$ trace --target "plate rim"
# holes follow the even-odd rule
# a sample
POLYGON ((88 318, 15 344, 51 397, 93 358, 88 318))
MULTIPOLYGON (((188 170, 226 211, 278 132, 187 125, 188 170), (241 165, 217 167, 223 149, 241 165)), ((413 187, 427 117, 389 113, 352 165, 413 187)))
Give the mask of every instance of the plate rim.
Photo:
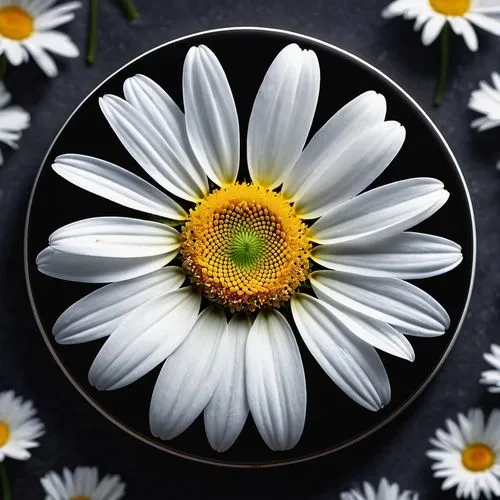
POLYGON ((228 468, 240 469, 271 468, 299 464, 336 453, 360 442, 379 431, 403 413, 421 394, 428 386, 448 357, 461 331, 469 307, 475 279, 477 259, 477 234, 473 206, 467 183, 453 152, 440 131, 422 107, 396 82, 376 67, 355 54, 330 43, 312 36, 284 29, 260 26, 236 26, 205 30, 181 36, 158 45, 140 54, 117 69, 103 80, 88 93, 74 109, 61 126, 48 148, 39 167, 31 189, 25 219, 23 245, 24 275, 31 309, 39 331, 50 353, 65 376, 84 399, 111 423, 132 437, 156 449, 174 456, 209 465, 228 468), (294 458, 251 463, 235 462, 213 459, 173 449, 129 427, 110 414, 90 396, 68 370, 51 344, 49 335, 45 330, 38 313, 31 285, 28 252, 29 226, 32 206, 39 180, 48 157, 60 135, 74 116, 98 89, 120 72, 148 54, 178 42, 216 33, 225 32, 265 32, 294 37, 321 45, 332 51, 345 56, 355 63, 370 70, 391 85, 414 106, 434 132, 451 160, 463 187, 468 208, 472 232, 472 257, 470 282, 466 300, 458 323, 449 344, 435 367, 422 384, 403 404, 382 421, 350 440, 329 448, 294 458))

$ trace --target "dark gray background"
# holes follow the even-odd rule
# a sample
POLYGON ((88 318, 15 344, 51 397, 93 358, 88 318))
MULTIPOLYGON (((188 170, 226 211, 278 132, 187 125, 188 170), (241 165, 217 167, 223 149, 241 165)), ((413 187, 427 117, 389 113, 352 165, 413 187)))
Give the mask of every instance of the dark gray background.
MULTIPOLYGON (((481 372, 487 367, 481 356, 498 337, 499 316, 497 283, 500 267, 497 255, 500 249, 500 173, 495 170, 495 162, 500 159, 500 129, 478 134, 468 128, 474 114, 467 110, 468 97, 480 79, 489 79, 491 71, 500 69, 500 40, 489 34, 479 33, 480 48, 477 54, 469 53, 461 39, 453 38, 452 67, 446 97, 439 110, 431 106, 437 68, 437 47, 424 48, 410 23, 401 19, 386 21, 379 14, 387 2, 379 0, 218 0, 211 2, 200 0, 135 0, 142 19, 132 25, 125 21, 113 0, 101 0, 98 57, 92 69, 85 66, 84 59, 58 61, 61 75, 50 81, 32 64, 10 70, 6 82, 16 101, 32 112, 32 127, 24 133, 19 152, 9 155, 0 172, 0 390, 12 388, 21 396, 34 400, 47 431, 28 463, 8 461, 14 500, 43 499, 38 479, 51 469, 60 471, 63 466, 98 465, 103 472, 120 473, 127 484, 127 499, 270 498, 338 499, 340 493, 366 480, 376 481, 383 476, 421 493, 421 499, 454 498, 453 493, 440 494, 440 482, 431 477, 430 462, 425 456, 430 435, 449 417, 474 405, 489 409, 500 402, 477 383, 481 372), (51 141, 74 108, 103 79, 126 62, 160 43, 194 32, 226 26, 266 26, 292 30, 328 41, 356 54, 385 72, 411 94, 431 116, 449 143, 466 177, 474 204, 478 234, 478 260, 475 290, 462 332, 444 367, 416 403, 386 429, 342 454, 283 469, 239 471, 220 469, 188 462, 151 449, 112 426, 78 395, 51 358, 33 320, 23 279, 22 238, 27 202, 35 174, 51 141)), ((87 14, 85 6, 67 30, 84 52, 87 14)), ((332 415, 332 425, 341 425, 341 420, 332 415)))

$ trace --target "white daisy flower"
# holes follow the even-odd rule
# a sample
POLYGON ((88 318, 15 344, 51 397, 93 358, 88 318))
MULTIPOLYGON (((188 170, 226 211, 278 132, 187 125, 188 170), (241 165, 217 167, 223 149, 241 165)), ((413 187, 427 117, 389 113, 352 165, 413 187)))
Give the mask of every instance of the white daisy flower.
POLYGON ((44 434, 44 426, 40 419, 35 417, 36 411, 31 401, 23 401, 21 397, 16 397, 13 391, 0 392, 0 462, 4 461, 6 457, 18 460, 25 460, 29 459, 31 455, 28 450, 39 445, 37 439, 44 434))
POLYGON ((446 420, 447 430, 437 429, 435 438, 431 438, 430 443, 437 448, 427 452, 427 456, 435 461, 432 466, 434 477, 443 478, 442 490, 447 490, 456 487, 456 494, 458 498, 467 498, 478 499, 482 493, 489 499, 492 493, 496 497, 500 496, 500 410, 492 410, 486 425, 483 411, 479 409, 470 409, 467 416, 458 414, 458 424, 450 419, 446 420))
MULTIPOLYGON (((4 84, 0 80, 0 142, 5 144, 14 149, 18 149, 17 141, 18 141, 23 133, 21 131, 29 127, 30 119, 29 113, 19 106, 11 106, 5 107, 11 102, 11 95, 6 89, 4 84)), ((3 164, 3 155, 0 149, 0 165, 3 164)))
POLYGON ((500 125, 500 75, 495 72, 492 75, 493 87, 484 81, 480 81, 479 86, 480 88, 472 92, 469 100, 468 107, 473 110, 485 116, 478 118, 471 122, 471 127, 476 128, 480 131, 482 131, 496 127, 500 125))
POLYGON ((74 10, 81 6, 81 2, 75 1, 54 5, 57 0, 0 0, 0 53, 4 53, 11 64, 15 66, 27 61, 30 55, 49 78, 57 75, 57 68, 53 59, 47 52, 52 52, 57 55, 72 58, 77 57, 79 53, 77 46, 72 42, 69 36, 53 29, 74 19, 74 10))
POLYGON ((402 16, 406 19, 415 20, 415 30, 422 30, 422 43, 427 46, 434 42, 448 22, 455 34, 462 35, 468 48, 472 51, 478 50, 478 40, 473 25, 490 32, 500 37, 500 20, 498 16, 500 12, 500 0, 395 0, 384 9, 382 13, 383 17, 388 18, 402 16))
POLYGON ((390 484, 386 478, 383 478, 380 482, 377 491, 370 483, 366 482, 363 485, 363 491, 357 489, 346 492, 340 494, 340 500, 418 500, 419 495, 410 491, 400 491, 398 484, 390 484))
POLYGON ((54 472, 50 472, 40 480, 46 494, 45 500, 118 500, 124 497, 125 493, 125 484, 121 481, 121 477, 117 475, 107 475, 99 481, 98 470, 96 467, 78 467, 72 472, 64 467, 62 477, 54 472))
POLYGON ((491 365, 492 365, 493 369, 484 371, 481 374, 480 384, 481 383, 488 386, 488 391, 492 393, 500 393, 500 346, 493 344, 491 346, 491 353, 485 353, 483 356, 486 361, 491 365))
POLYGON ((36 257, 39 270, 49 276, 74 281, 107 284, 65 310, 52 329, 58 343, 70 344, 108 337, 89 371, 89 381, 102 391, 127 386, 164 361, 151 401, 150 426, 153 434, 165 440, 178 436, 204 411, 206 433, 213 448, 222 451, 230 447, 239 434, 250 411, 263 439, 274 451, 292 448, 301 437, 306 415, 306 386, 302 361, 290 321, 277 309, 290 302, 292 318, 307 347, 329 376, 349 396, 368 410, 379 410, 390 401, 390 386, 386 371, 374 347, 411 361, 415 352, 404 334, 431 337, 443 334, 450 322, 446 311, 428 294, 403 280, 438 275, 455 267, 462 259, 460 247, 446 238, 404 231, 435 213, 450 196, 439 180, 428 178, 407 179, 361 193, 391 163, 404 142, 405 130, 397 121, 385 121, 386 105, 384 97, 372 91, 360 95, 335 114, 305 147, 319 94, 320 68, 315 53, 292 44, 283 49, 272 63, 257 94, 248 129, 247 148, 248 175, 240 170, 240 136, 236 107, 226 76, 216 56, 205 45, 189 49, 183 71, 184 115, 164 90, 143 74, 125 80, 125 99, 108 94, 99 100, 102 111, 126 150, 161 187, 187 202, 189 212, 153 185, 112 163, 88 156, 67 154, 57 157, 52 169, 71 183, 124 206, 183 224, 180 232, 165 223, 126 217, 97 217, 75 222, 56 230, 49 238, 49 246, 36 257), (211 302, 198 316, 203 296, 211 302))

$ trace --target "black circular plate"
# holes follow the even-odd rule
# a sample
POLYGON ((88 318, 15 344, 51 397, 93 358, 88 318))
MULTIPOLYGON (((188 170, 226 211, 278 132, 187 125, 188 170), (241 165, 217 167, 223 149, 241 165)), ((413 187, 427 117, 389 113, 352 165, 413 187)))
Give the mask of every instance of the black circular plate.
POLYGON ((413 401, 436 372, 451 348, 464 318, 473 281, 475 258, 475 231, 470 200, 463 177, 449 148, 436 128, 416 103, 393 82, 377 70, 353 55, 323 42, 293 33, 270 29, 234 28, 195 34, 158 47, 129 63, 106 80, 83 101, 62 128, 46 156, 34 186, 26 223, 25 255, 27 284, 33 309, 41 332, 54 358, 78 391, 107 418, 134 436, 158 448, 187 458, 228 466, 269 466, 297 462, 335 451, 357 442, 390 421, 413 401), (90 386, 87 379, 88 369, 104 340, 79 345, 61 346, 55 343, 51 331, 54 321, 68 306, 96 287, 50 278, 39 273, 35 264, 36 254, 45 247, 50 233, 67 223, 92 216, 117 215, 134 216, 133 212, 82 190, 63 180, 52 171, 51 164, 57 155, 65 153, 81 153, 109 160, 141 175, 145 175, 120 144, 99 109, 98 97, 108 93, 122 95, 122 85, 125 79, 139 73, 149 76, 161 85, 178 104, 182 103, 181 80, 183 62, 188 49, 194 45, 205 44, 215 52, 224 67, 234 94, 239 115, 243 145, 252 104, 269 64, 283 47, 292 42, 315 51, 319 59, 322 79, 319 101, 311 133, 315 132, 342 106, 362 92, 372 89, 385 95, 388 105, 388 118, 401 122, 407 128, 407 139, 399 155, 374 185, 417 176, 439 177, 451 194, 449 202, 438 212, 417 229, 449 238, 462 245, 464 259, 460 266, 444 275, 415 283, 434 296, 447 310, 451 318, 450 328, 442 337, 430 339, 410 338, 416 352, 416 361, 411 363, 381 353, 392 384, 392 401, 383 411, 372 413, 355 404, 336 387, 300 343, 307 379, 308 403, 306 424, 300 443, 288 452, 273 452, 265 446, 250 417, 238 441, 227 453, 215 453, 207 442, 201 417, 179 438, 166 442, 153 438, 149 431, 148 416, 150 398, 159 368, 130 386, 117 391, 101 392, 90 386))

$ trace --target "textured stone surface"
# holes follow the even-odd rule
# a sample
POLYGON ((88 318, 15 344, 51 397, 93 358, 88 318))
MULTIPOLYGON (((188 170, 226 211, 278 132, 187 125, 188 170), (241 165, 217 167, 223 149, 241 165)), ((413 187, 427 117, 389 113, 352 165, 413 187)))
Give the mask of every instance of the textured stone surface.
MULTIPOLYGON (((480 53, 471 54, 460 39, 454 38, 450 84, 442 107, 434 110, 431 106, 437 63, 437 47, 423 48, 410 23, 400 20, 385 21, 379 16, 385 2, 380 0, 286 0, 218 0, 211 2, 196 0, 135 0, 142 15, 138 24, 127 24, 113 1, 101 1, 98 61, 92 69, 86 68, 83 58, 59 62, 61 76, 50 81, 32 64, 11 71, 6 82, 16 101, 32 112, 32 126, 23 136, 20 151, 8 156, 0 171, 0 389, 12 388, 25 397, 33 398, 48 431, 29 463, 9 463, 14 499, 35 500, 43 497, 38 478, 51 469, 60 470, 63 466, 98 465, 103 471, 122 474, 128 485, 127 499, 168 498, 172 499, 225 498, 286 498, 329 499, 364 480, 378 481, 380 475, 420 492, 423 499, 454 498, 452 493, 440 495, 440 483, 432 478, 425 453, 429 438, 444 419, 477 404, 488 409, 499 403, 476 382, 485 366, 481 355, 498 336, 500 294, 497 285, 500 263, 496 257, 500 244, 500 177, 493 164, 500 158, 499 129, 479 134, 468 129, 472 114, 466 108, 468 98, 479 79, 488 78, 500 59, 500 43, 492 36, 480 33, 480 53), (430 115, 452 147, 468 182, 476 213, 479 247, 476 285, 467 319, 453 351, 433 383, 410 409, 383 431, 347 452, 295 467, 273 470, 231 471, 187 462, 152 450, 112 426, 77 394, 49 355, 32 318, 24 283, 22 256, 23 226, 28 197, 37 169, 55 134, 80 100, 107 75, 142 52, 168 40, 200 30, 237 25, 285 28, 314 36, 351 51, 381 69, 408 91, 430 115)), ((86 10, 82 10, 69 30, 81 48, 85 46, 86 10)), ((332 415, 332 425, 340 425, 341 415, 332 415)))

